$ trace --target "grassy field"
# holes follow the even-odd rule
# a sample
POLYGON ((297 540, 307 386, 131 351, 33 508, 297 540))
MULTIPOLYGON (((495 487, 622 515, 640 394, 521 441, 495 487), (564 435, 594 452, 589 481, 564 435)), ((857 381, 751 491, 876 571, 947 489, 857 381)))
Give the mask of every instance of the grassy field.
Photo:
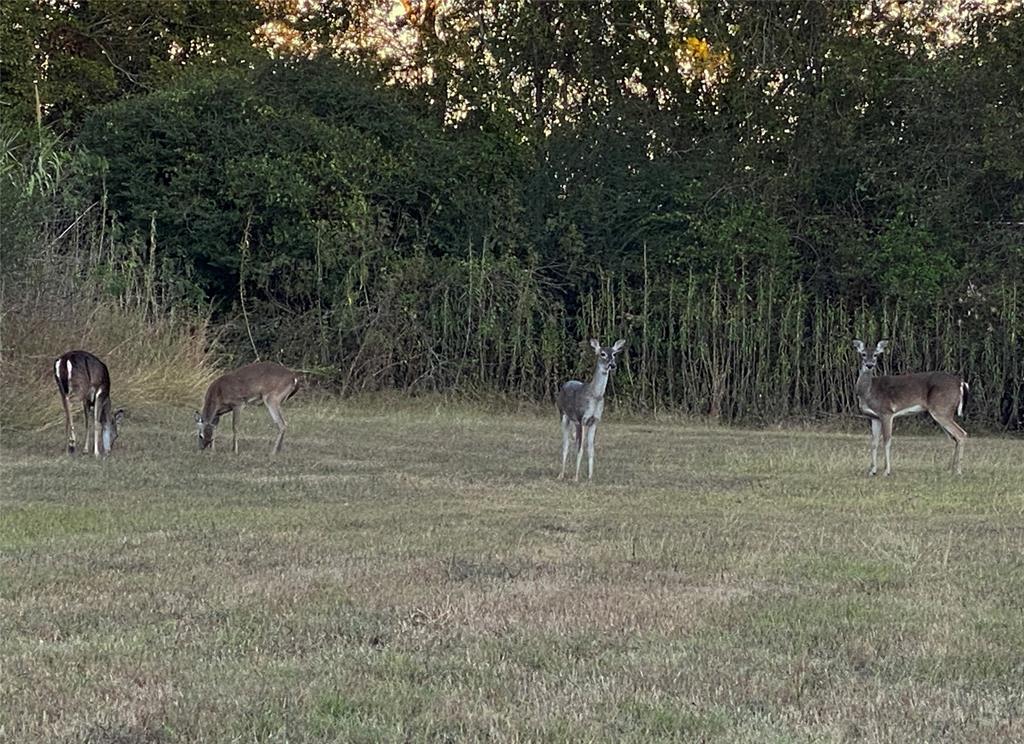
POLYGON ((225 420, 217 452, 196 453, 190 409, 134 412, 110 461, 61 456, 61 430, 4 437, 0 547, 0 742, 509 741, 1024 741, 1024 443, 1017 439, 971 438, 962 480, 946 474, 952 447, 936 428, 926 436, 896 435, 894 477, 866 478, 868 435, 748 431, 608 416, 599 433, 595 483, 557 482, 559 431, 554 413, 497 414, 457 406, 315 403, 301 398, 285 409, 291 426, 281 456, 268 457, 273 428, 263 409, 246 410, 240 456, 229 454, 230 424, 225 420))

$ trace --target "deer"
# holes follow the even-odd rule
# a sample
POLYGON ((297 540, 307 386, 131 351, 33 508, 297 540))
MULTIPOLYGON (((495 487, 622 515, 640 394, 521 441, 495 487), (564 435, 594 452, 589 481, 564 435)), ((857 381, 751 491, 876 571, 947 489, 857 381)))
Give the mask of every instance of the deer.
POLYGON ((118 435, 118 425, 126 414, 122 408, 112 412, 110 375, 107 366, 93 354, 82 350, 73 350, 63 354, 54 361, 53 367, 55 380, 60 394, 64 412, 66 448, 67 454, 72 455, 76 452, 77 442, 71 405, 82 404, 85 420, 85 438, 83 454, 88 454, 91 413, 93 449, 96 458, 108 456, 118 435))
POLYGON ((196 411, 194 416, 198 431, 198 449, 213 448, 215 431, 221 416, 231 411, 232 417, 232 451, 238 455, 237 425, 240 414, 246 403, 263 403, 278 429, 278 434, 271 452, 280 453, 287 425, 281 412, 281 405, 295 394, 299 387, 299 378, 285 366, 274 362, 257 362, 243 366, 216 379, 210 384, 205 394, 202 412, 196 411))
POLYGON ((874 377, 874 371, 880 357, 890 342, 881 339, 870 354, 861 340, 855 339, 852 345, 860 355, 861 363, 855 386, 855 392, 861 412, 869 418, 871 426, 871 465, 868 476, 877 474, 877 458, 879 439, 885 443, 886 476, 891 475, 891 450, 894 418, 927 411, 954 442, 952 469, 957 475, 962 475, 962 457, 967 434, 954 417, 963 415, 963 402, 969 386, 960 376, 944 372, 928 372, 874 377))
POLYGON ((598 340, 591 338, 590 343, 597 358, 592 379, 586 383, 576 380, 567 381, 560 389, 557 399, 557 405, 561 420, 562 436, 562 461, 559 479, 564 479, 570 439, 574 439, 578 446, 574 481, 578 482, 584 449, 588 451, 588 480, 592 480, 594 464, 594 446, 597 426, 602 417, 604 406, 604 396, 611 373, 616 369, 616 355, 624 348, 626 341, 620 338, 611 347, 602 347, 598 340))

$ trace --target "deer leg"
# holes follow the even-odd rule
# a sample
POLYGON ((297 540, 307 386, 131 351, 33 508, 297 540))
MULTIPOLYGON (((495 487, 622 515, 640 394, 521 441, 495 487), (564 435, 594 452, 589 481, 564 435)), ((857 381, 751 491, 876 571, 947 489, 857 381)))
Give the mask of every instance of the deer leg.
POLYGON ((277 438, 272 451, 276 453, 280 452, 282 445, 285 432, 287 426, 279 407, 279 402, 268 398, 265 402, 268 412, 278 427, 279 431, 277 438))
POLYGON ((881 421, 876 418, 869 419, 871 428, 871 445, 870 449, 871 455, 871 464, 868 475, 873 477, 877 472, 877 463, 878 447, 881 436, 881 421))
POLYGON ((967 437, 967 432, 954 422, 953 423, 959 430, 960 438, 956 440, 954 451, 954 460, 953 469, 957 475, 962 475, 962 466, 963 454, 967 437))
POLYGON ((886 416, 881 420, 882 434, 885 450, 886 467, 885 474, 887 476, 891 475, 891 452, 893 428, 893 416, 886 416))
POLYGON ((964 445, 968 435, 964 429, 950 415, 949 417, 938 415, 933 411, 929 411, 930 415, 943 429, 954 442, 954 451, 952 465, 953 471, 958 475, 962 475, 962 458, 964 445))
POLYGON ((576 469, 574 480, 578 482, 585 444, 585 438, 587 434, 588 428, 586 425, 581 424, 578 429, 579 435, 576 469))
POLYGON ((594 446, 596 434, 596 421, 588 429, 587 436, 588 458, 588 480, 591 480, 593 475, 594 457, 594 446))
POLYGON ((232 448, 234 454, 238 454, 237 427, 238 420, 240 413, 241 405, 237 408, 232 408, 232 448))
POLYGON ((89 445, 91 429, 90 428, 90 408, 88 400, 83 402, 83 414, 85 421, 85 429, 83 447, 83 454, 89 454, 89 445))
POLYGON ((98 459, 101 457, 100 446, 100 427, 97 415, 102 410, 101 403, 102 392, 97 392, 94 401, 92 409, 93 447, 94 456, 98 459))
POLYGON ((570 440, 572 436, 572 423, 564 413, 561 418, 562 442, 562 449, 561 470, 558 477, 560 479, 564 478, 567 459, 569 450, 570 440))
POLYGON ((76 441, 72 416, 70 408, 70 402, 67 397, 62 394, 61 398, 65 417, 65 427, 66 449, 67 454, 74 454, 76 447, 76 441))

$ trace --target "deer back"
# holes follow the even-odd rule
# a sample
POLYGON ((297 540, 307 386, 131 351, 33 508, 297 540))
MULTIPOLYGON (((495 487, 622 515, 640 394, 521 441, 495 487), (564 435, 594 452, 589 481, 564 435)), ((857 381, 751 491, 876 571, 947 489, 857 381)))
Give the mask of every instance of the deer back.
POLYGON ((109 400, 110 390, 110 382, 109 371, 103 362, 91 353, 75 349, 64 354, 55 361, 54 366, 55 377, 63 395, 76 402, 93 403, 97 392, 102 388, 105 399, 109 400))
POLYGON ((220 415, 245 403, 261 399, 273 395, 289 395, 297 388, 298 382, 296 375, 286 367, 274 362, 256 362, 239 368, 216 379, 208 388, 204 403, 203 418, 206 419, 220 415))
POLYGON ((960 402, 961 392, 961 377, 952 374, 941 372, 924 372, 899 375, 886 375, 872 378, 870 386, 862 396, 867 404, 878 413, 894 413, 918 406, 925 410, 944 408, 955 409, 960 402))

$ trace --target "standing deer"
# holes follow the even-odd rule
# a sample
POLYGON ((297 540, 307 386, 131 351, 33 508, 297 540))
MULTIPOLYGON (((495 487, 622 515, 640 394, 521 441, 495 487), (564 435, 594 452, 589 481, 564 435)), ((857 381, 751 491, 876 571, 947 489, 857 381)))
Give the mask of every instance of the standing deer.
POLYGON ((91 353, 80 350, 65 352, 54 363, 54 377, 60 393, 65 417, 65 434, 68 454, 75 454, 77 443, 71 405, 82 403, 85 419, 85 437, 84 452, 88 453, 90 414, 93 434, 93 452, 97 458, 108 456, 118 435, 117 426, 126 413, 120 409, 113 413, 110 396, 111 388, 109 373, 105 364, 91 353))
POLYGON ((230 411, 232 415, 232 446, 234 454, 238 454, 237 425, 240 412, 247 403, 264 403, 271 417, 278 428, 278 435, 272 450, 275 454, 280 451, 286 427, 280 408, 281 404, 295 394, 299 386, 298 377, 290 370, 282 365, 272 362, 258 362, 241 367, 218 378, 211 383, 205 396, 202 412, 195 411, 195 420, 197 424, 199 450, 213 446, 215 429, 221 416, 230 411))
POLYGON ((872 435, 870 476, 877 474, 877 454, 879 439, 884 441, 886 462, 885 475, 891 475, 891 449, 894 417, 927 411, 954 442, 953 471, 961 475, 963 448, 968 435, 954 418, 962 414, 964 397, 969 388, 960 376, 942 372, 930 372, 874 377, 873 373, 880 356, 888 345, 886 340, 879 341, 872 353, 868 353, 862 340, 854 340, 853 345, 862 358, 855 389, 860 409, 870 419, 872 435))
POLYGON ((578 445, 575 479, 578 482, 584 448, 588 449, 588 479, 592 479, 594 462, 594 444, 597 426, 603 414, 605 392, 610 375, 616 368, 616 356, 626 344, 625 340, 619 339, 610 347, 602 347, 596 339, 590 339, 590 344, 594 350, 597 359, 593 377, 587 384, 573 379, 565 383, 560 390, 557 402, 560 415, 563 439, 562 448, 562 463, 559 479, 564 478, 570 438, 574 438, 578 445))

